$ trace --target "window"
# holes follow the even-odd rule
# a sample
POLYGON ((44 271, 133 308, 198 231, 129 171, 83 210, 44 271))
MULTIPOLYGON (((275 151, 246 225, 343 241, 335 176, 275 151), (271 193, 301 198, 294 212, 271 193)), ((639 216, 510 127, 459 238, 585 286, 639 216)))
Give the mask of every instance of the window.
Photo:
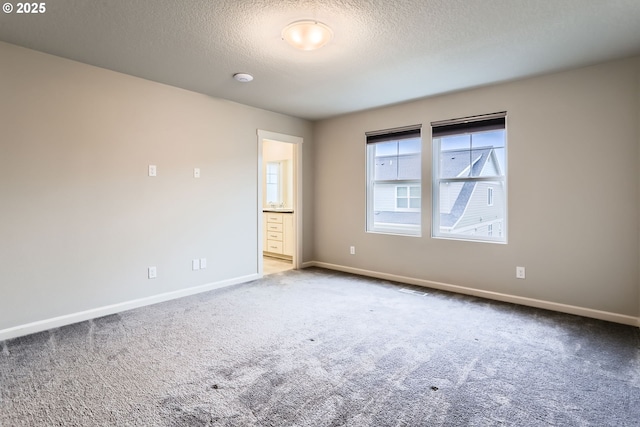
POLYGON ((367 231, 372 232, 413 235, 419 236, 421 232, 421 151, 422 142, 420 134, 420 125, 406 128, 367 133, 367 231))
POLYGON ((266 198, 267 204, 279 204, 282 202, 281 169, 281 162, 268 162, 266 165, 266 198))
POLYGON ((396 210, 410 210, 419 211, 421 203, 421 186, 396 186, 396 210))
POLYGON ((506 159, 506 113, 502 112, 488 115, 471 117, 432 123, 433 155, 433 222, 432 237, 498 242, 506 243, 507 200, 506 159))

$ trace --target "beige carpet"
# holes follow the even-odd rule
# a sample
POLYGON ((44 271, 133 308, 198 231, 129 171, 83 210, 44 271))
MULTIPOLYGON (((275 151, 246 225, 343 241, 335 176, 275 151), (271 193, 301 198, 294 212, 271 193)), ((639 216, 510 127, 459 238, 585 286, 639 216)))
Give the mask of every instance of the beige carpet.
POLYGON ((637 328, 429 290, 408 288, 389 283, 317 269, 276 273, 262 280, 139 309, 0 343, 0 426, 520 426, 638 426, 640 418, 640 332, 637 328))

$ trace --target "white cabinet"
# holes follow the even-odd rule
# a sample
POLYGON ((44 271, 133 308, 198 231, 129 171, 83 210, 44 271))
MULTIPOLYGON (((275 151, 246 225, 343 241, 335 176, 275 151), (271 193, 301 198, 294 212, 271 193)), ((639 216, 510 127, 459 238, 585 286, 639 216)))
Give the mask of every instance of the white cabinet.
POLYGON ((277 256, 290 259, 293 255, 294 250, 293 227, 293 213, 265 212, 263 215, 264 222, 263 239, 263 250, 268 255, 277 256))
POLYGON ((289 256, 293 257, 294 251, 294 236, 293 229, 294 231, 293 220, 293 214, 283 214, 283 254, 289 256))

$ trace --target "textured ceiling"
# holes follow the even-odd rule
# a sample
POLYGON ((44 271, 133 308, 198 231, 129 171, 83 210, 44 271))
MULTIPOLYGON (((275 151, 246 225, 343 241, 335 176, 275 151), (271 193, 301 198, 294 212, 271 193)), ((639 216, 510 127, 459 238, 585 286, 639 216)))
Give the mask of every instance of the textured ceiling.
POLYGON ((45 13, 40 15, 0 14, 0 40, 155 81, 254 106, 303 118, 318 119, 437 94, 584 65, 640 53, 640 0, 226 0, 47 0, 45 13), (333 27, 333 41, 321 50, 308 52, 297 51, 280 39, 281 29, 292 21, 306 18, 319 20, 333 27), (238 83, 231 78, 236 71, 254 74, 254 81, 247 84, 238 83))

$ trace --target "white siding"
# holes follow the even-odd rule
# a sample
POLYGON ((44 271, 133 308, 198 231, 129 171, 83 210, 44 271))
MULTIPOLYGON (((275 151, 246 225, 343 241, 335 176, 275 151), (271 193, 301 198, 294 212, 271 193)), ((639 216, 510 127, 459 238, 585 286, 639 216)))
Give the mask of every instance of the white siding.
POLYGON ((395 184, 379 184, 375 186, 374 205, 374 211, 394 211, 396 206, 395 205, 395 184))
POLYGON ((470 230, 464 234, 470 234, 486 236, 488 231, 485 225, 498 221, 503 221, 504 205, 504 197, 503 186, 498 182, 477 182, 466 209, 459 221, 454 228, 453 232, 458 232, 458 230, 470 230), (493 206, 488 205, 487 193, 489 187, 493 188, 493 206))
POLYGON ((464 183, 459 182, 441 183, 440 192, 440 213, 450 213, 463 187, 464 183))

